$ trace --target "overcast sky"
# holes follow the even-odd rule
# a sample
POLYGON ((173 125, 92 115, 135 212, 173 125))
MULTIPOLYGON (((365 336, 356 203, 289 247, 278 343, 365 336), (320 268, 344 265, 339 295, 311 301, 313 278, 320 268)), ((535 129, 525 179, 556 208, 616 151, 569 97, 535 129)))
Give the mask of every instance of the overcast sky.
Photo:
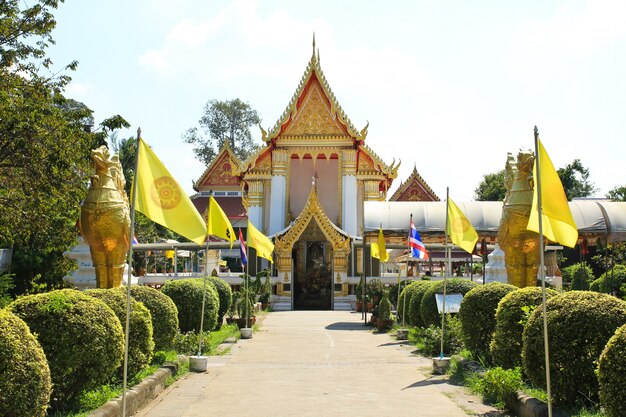
MULTIPOLYGON (((48 51, 57 67, 78 59, 79 65, 65 94, 94 109, 96 122, 119 113, 133 125, 121 135, 130 136, 141 126, 143 137, 188 192, 205 169, 180 137, 188 128, 196 126, 207 100, 243 99, 258 111, 266 130, 275 124, 294 93, 311 56, 313 31, 320 52, 323 71, 338 101, 358 130, 370 122, 366 143, 387 163, 401 158, 402 164, 391 192, 416 169, 442 200, 449 186, 451 199, 469 202, 484 174, 503 169, 507 153, 533 147, 533 127, 537 124, 542 141, 557 169, 579 158, 588 169, 601 197, 617 185, 626 185, 626 23, 626 2, 620 1, 363 1, 264 1, 66 0, 55 14, 58 23, 53 35, 57 44, 48 51)), ((260 132, 255 127, 253 134, 260 142, 260 132)))

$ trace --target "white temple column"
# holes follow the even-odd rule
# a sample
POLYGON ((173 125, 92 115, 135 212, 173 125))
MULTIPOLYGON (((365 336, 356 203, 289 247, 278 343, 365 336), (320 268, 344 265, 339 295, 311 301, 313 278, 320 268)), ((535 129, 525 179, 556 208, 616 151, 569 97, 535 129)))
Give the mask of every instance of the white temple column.
POLYGON ((270 202, 269 223, 268 234, 271 235, 284 229, 285 225, 286 191, 286 176, 288 157, 287 151, 279 151, 275 150, 272 154, 272 168, 271 189, 270 202))
POLYGON ((258 230, 263 230, 263 182, 260 180, 253 180, 248 182, 248 218, 254 225, 258 230))
POLYGON ((341 206, 342 214, 342 229, 352 235, 358 235, 357 224, 357 208, 358 200, 357 196, 356 161, 356 150, 348 150, 342 152, 342 207, 341 206))

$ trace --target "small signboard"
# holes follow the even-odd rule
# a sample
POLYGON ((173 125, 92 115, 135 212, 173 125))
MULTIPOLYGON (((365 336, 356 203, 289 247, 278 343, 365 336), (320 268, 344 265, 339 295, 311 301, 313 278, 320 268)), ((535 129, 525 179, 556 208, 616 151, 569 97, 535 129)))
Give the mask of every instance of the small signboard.
MULTIPOLYGON (((457 293, 452 294, 446 294, 445 299, 445 313, 458 313, 459 311, 461 302, 463 298, 463 294, 457 293)), ((443 302, 444 298, 443 294, 435 294, 438 311, 441 314, 443 310, 443 302)))
POLYGON ((11 261, 12 257, 12 249, 0 249, 0 272, 5 272, 10 270, 11 261))

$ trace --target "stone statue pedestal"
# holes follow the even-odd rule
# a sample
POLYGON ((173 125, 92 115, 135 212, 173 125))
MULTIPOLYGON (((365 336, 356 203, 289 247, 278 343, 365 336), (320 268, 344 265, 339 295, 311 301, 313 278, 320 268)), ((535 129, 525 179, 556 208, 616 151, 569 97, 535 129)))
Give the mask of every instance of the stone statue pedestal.
POLYGON ((500 248, 498 244, 496 244, 494 249, 488 256, 488 262, 485 268, 485 283, 495 282, 508 283, 505 261, 505 254, 500 248))
MULTIPOLYGON (((70 251, 64 254, 66 257, 72 260, 76 260, 79 268, 63 278, 66 283, 80 290, 96 288, 96 282, 95 269, 93 266, 89 245, 85 243, 82 237, 79 237, 78 244, 70 251)), ((126 285, 128 274, 128 265, 126 264, 122 281, 122 285, 126 285)), ((138 285, 138 277, 132 276, 131 281, 132 285, 138 285)))

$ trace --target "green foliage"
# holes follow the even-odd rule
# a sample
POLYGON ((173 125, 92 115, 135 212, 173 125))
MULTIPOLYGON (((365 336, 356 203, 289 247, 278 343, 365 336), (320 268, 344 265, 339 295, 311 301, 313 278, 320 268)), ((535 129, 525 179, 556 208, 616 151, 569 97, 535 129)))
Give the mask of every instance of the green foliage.
POLYGON ((484 175, 483 179, 479 185, 474 191, 474 197, 476 201, 503 201, 506 193, 506 189, 504 181, 505 170, 503 169, 498 172, 484 175))
POLYGON ((487 363, 491 362, 489 348, 494 330, 496 326, 496 310, 501 299, 511 292, 517 290, 517 287, 510 285, 497 282, 493 282, 488 284, 475 287, 466 294, 461 303, 458 315, 462 325, 462 335, 465 346, 477 357, 481 358, 487 363))
MULTIPOLYGON (((443 294, 444 286, 444 281, 437 281, 431 286, 425 292, 420 305, 420 311, 422 320, 425 325, 437 324, 441 322, 441 318, 437 308, 435 294, 443 294)), ((458 278, 446 279, 446 293, 449 294, 460 293, 464 295, 478 285, 474 282, 458 278)))
POLYGON ((625 202, 626 200, 626 186, 616 186, 607 193, 606 197, 610 199, 612 201, 625 202))
POLYGON ((622 296, 626 295, 621 293, 621 286, 626 284, 626 265, 616 264, 615 266, 604 273, 597 279, 591 283, 589 289, 593 291, 610 294, 614 293, 622 296))
POLYGON ((356 301, 359 302, 363 302, 363 291, 364 279, 364 275, 360 274, 359 282, 357 285, 355 290, 356 294, 356 301))
POLYGON ((411 280, 403 280, 398 284, 393 284, 389 286, 388 291, 389 299, 394 306, 398 306, 398 298, 404 288, 412 282, 411 280))
POLYGON ((619 328, 611 338, 605 347, 600 357, 599 364, 597 372, 600 392, 599 392, 600 400, 606 412, 609 417, 620 417, 626 415, 626 403, 624 399, 626 395, 626 378, 623 377, 626 373, 626 325, 619 328))
POLYGON ((209 276, 207 278, 209 283, 214 286, 218 294, 219 300, 219 306, 217 324, 216 328, 220 328, 223 323, 224 316, 225 316, 229 309, 232 301, 232 291, 230 285, 219 277, 209 276))
MULTIPOLYGON (((180 332, 199 331, 201 318, 203 294, 203 279, 192 279, 184 279, 167 281, 161 290, 166 295, 171 298, 176 305, 178 310, 180 332)), ((215 328, 217 324, 219 305, 219 296, 213 285, 206 285, 206 292, 203 329, 209 331, 215 328)))
POLYGON ((28 324, 31 332, 35 334, 47 358, 53 385, 52 397, 57 399, 55 406, 62 408, 68 405, 81 391, 94 388, 104 383, 111 377, 122 361, 124 348, 124 336, 120 322, 113 311, 103 302, 78 291, 65 289, 41 294, 21 297, 7 307, 28 324))
MULTIPOLYGON (((128 375, 132 376, 150 364, 154 350, 153 331, 153 324, 150 312, 142 303, 131 298, 130 307, 131 314, 130 319, 128 351, 128 375)), ((126 323, 127 305, 127 292, 125 288, 114 288, 112 289, 96 289, 84 291, 85 293, 106 303, 115 313, 121 323, 126 323)), ((123 376, 123 365, 118 371, 119 376, 123 376)))
MULTIPOLYGON (((494 364, 509 369, 522 366, 522 336, 525 325, 534 308, 542 304, 542 289, 538 287, 525 287, 507 294, 499 303, 495 314, 496 324, 490 347, 491 358, 494 364)), ((550 289, 546 289, 546 300, 557 295, 556 291, 550 289)))
POLYGON ((254 302, 255 294, 250 290, 242 289, 244 290, 240 290, 240 296, 238 300, 238 304, 237 309, 239 318, 244 319, 248 319, 254 316, 254 302))
POLYGON ((517 391, 523 388, 522 375, 519 367, 512 369, 504 369, 499 367, 489 369, 481 376, 474 374, 468 379, 468 383, 472 391, 482 396, 483 400, 500 408, 511 410, 517 391))
MULTIPOLYGON (((199 336, 197 331, 191 331, 183 333, 179 333, 175 336, 174 343, 174 349, 179 353, 185 355, 195 355, 198 353, 199 343, 199 336)), ((210 344, 211 332, 202 332, 202 343, 203 353, 206 354, 210 349, 210 344)))
POLYGON ((424 327, 427 325, 422 321, 421 310, 421 303, 426 292, 434 285, 433 281, 422 280, 420 281, 416 281, 416 285, 406 297, 410 297, 407 303, 408 315, 407 319, 409 324, 420 327, 424 327))
POLYGON ((393 317, 391 313, 392 309, 392 305, 387 295, 385 294, 380 301, 379 305, 378 306, 378 313, 377 318, 385 320, 389 319, 393 319, 393 317))
MULTIPOLYGON (((426 356, 439 356, 441 352, 441 326, 431 325, 429 327, 417 328, 412 329, 409 335, 410 341, 416 345, 417 351, 426 356)), ((458 352, 463 348, 461 336, 461 324, 457 317, 446 315, 445 321, 444 346, 444 354, 452 355, 458 352)))
POLYGON ((14 300, 13 299, 10 294, 12 289, 15 287, 13 280, 13 275, 6 273, 0 273, 0 309, 5 307, 14 300))
POLYGON ((178 311, 173 301, 167 296, 156 289, 145 286, 131 286, 131 296, 136 300, 141 302, 150 312, 153 329, 152 335, 154 343, 154 351, 168 350, 172 348, 173 340, 178 332, 179 325, 178 320, 178 311))
POLYGON ((576 197, 589 197, 597 190, 589 180, 589 170, 583 166, 579 159, 575 159, 573 162, 557 170, 557 172, 561 181, 568 200, 571 200, 576 197))
POLYGON ((45 417, 52 388, 49 369, 44 352, 24 321, 6 309, 0 309, 0 369, 2 377, 0 379, 0 416, 17 415, 27 417, 45 417))
POLYGON ((384 285, 380 279, 374 278, 367 282, 366 287, 366 294, 368 298, 368 302, 373 302, 376 307, 382 298, 385 291, 384 285))
MULTIPOLYGON (((554 400, 558 404, 581 404, 598 401, 598 383, 595 373, 596 365, 605 346, 618 328, 626 323, 626 302, 605 294, 583 291, 571 291, 555 296, 546 302, 548 334, 548 341, 550 348, 550 369, 554 400)), ((545 387, 545 370, 542 308, 534 311, 524 329, 522 354, 524 369, 530 380, 536 386, 545 387)))
POLYGON ((563 269, 563 280, 571 282, 571 290, 588 290, 590 283, 594 280, 593 273, 592 269, 584 262, 580 263, 577 263, 564 268, 563 269))
POLYGON ((200 130, 196 127, 188 129, 183 136, 186 142, 194 145, 194 152, 198 160, 208 166, 224 144, 228 144, 238 158, 244 160, 257 149, 258 145, 254 143, 250 130, 251 126, 259 125, 261 120, 257 112, 250 105, 238 99, 224 101, 212 100, 206 103, 203 115, 199 121, 200 130))

